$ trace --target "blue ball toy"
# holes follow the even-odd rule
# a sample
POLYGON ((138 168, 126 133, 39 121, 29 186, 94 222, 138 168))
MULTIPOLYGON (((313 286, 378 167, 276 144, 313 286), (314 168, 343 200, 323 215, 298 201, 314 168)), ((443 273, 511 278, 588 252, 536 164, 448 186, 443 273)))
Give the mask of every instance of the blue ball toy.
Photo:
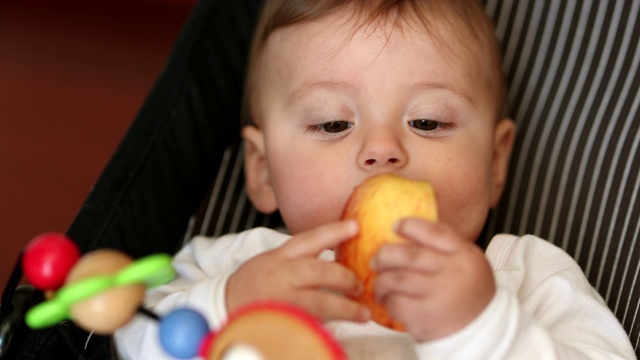
POLYGON ((192 309, 186 308, 180 308, 172 311, 161 319, 159 325, 160 342, 165 350, 174 357, 183 359, 190 358, 197 356, 199 347, 201 342, 210 331, 209 326, 205 318, 198 312, 192 309))

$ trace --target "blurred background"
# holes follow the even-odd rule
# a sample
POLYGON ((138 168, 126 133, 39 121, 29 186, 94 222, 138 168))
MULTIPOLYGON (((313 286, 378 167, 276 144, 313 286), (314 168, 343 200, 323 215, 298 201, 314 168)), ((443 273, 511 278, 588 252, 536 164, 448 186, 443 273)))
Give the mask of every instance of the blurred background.
POLYGON ((65 232, 121 139, 162 69, 181 28, 196 0, 0 0, 0 222, 2 233, 0 243, 0 283, 4 288, 21 248, 36 235, 45 232, 65 232))

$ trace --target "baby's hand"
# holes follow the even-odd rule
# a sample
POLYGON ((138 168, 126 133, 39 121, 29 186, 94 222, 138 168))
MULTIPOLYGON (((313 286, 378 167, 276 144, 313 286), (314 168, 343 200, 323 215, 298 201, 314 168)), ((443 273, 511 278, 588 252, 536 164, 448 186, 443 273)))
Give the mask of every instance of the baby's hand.
POLYGON ((448 227, 439 223, 432 223, 419 219, 411 218, 399 222, 398 234, 409 240, 411 244, 400 244, 384 245, 373 259, 372 265, 378 274, 374 287, 377 301, 385 306, 390 315, 405 325, 408 331, 418 341, 434 340, 451 334, 461 329, 478 316, 491 300, 495 292, 495 286, 492 270, 482 250, 473 243, 464 240, 448 227))
POLYGON ((364 287, 352 272, 338 263, 319 260, 318 256, 323 249, 333 248, 342 242, 356 235, 358 231, 357 223, 352 221, 342 221, 320 227, 293 237, 281 247, 261 254, 244 263, 230 278, 227 284, 226 296, 227 310, 230 312, 239 307, 254 301, 265 300, 283 301, 300 307, 323 320, 348 320, 362 322, 367 321, 370 317, 368 309, 343 295, 358 295, 364 287))

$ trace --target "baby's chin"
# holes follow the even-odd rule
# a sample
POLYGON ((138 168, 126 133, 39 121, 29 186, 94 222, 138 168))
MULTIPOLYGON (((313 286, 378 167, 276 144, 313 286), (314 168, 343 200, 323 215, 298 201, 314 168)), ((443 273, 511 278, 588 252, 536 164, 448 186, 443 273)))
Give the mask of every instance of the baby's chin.
POLYGON ((441 222, 452 229, 460 236, 465 240, 471 243, 476 242, 482 233, 485 226, 485 223, 488 217, 488 211, 486 216, 470 216, 463 219, 451 219, 442 213, 441 222))
POLYGON ((328 212, 323 214, 315 212, 306 214, 301 212, 291 214, 281 213, 282 219, 289 233, 293 235, 312 230, 325 225, 339 221, 340 217, 340 213, 334 216, 329 216, 328 212))

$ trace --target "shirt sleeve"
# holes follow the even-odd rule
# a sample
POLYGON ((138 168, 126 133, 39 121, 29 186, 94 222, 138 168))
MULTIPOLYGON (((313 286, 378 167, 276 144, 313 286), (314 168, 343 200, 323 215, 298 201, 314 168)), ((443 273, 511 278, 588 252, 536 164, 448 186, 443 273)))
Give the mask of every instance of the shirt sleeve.
POLYGON ((493 267, 498 289, 490 304, 472 323, 456 333, 439 340, 415 345, 420 358, 431 359, 636 359, 635 355, 625 331, 595 289, 591 286, 577 263, 566 253, 552 244, 532 236, 519 238, 510 236, 497 236, 487 250, 487 256, 493 267))
MULTIPOLYGON (((173 265, 178 276, 170 283, 148 290, 145 300, 145 306, 161 316, 178 307, 190 307, 204 315, 211 329, 219 328, 227 318, 225 302, 225 289, 228 278, 243 262, 254 256, 282 245, 290 236, 265 228, 258 228, 238 234, 226 235, 215 240, 204 237, 195 237, 173 257, 173 265)), ((158 323, 142 316, 137 316, 128 324, 114 333, 118 353, 125 359, 173 359, 162 348, 159 341, 158 323)))

